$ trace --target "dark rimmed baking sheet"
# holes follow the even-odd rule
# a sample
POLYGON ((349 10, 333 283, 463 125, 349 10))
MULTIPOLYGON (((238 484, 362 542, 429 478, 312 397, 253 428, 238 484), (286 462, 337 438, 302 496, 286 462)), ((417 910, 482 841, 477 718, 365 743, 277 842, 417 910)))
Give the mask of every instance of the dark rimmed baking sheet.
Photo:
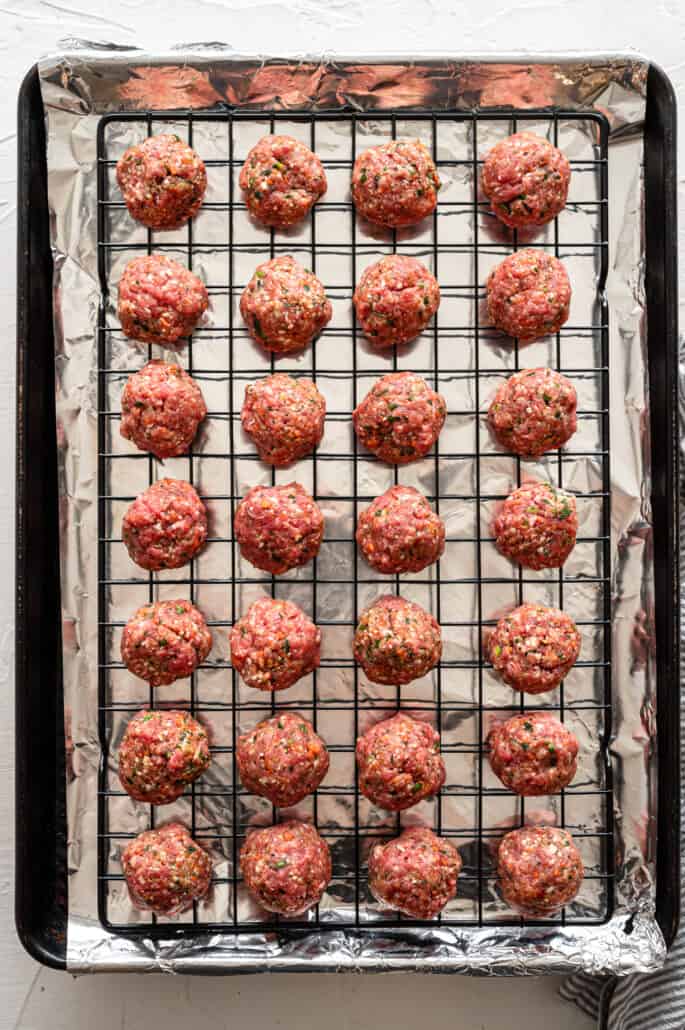
MULTIPOLYGON (((503 940, 494 957, 492 949, 487 953, 478 953, 479 934, 466 932, 454 936, 443 933, 427 933, 413 942, 413 952, 405 940, 400 947, 396 939, 391 954, 386 946, 382 960, 372 941, 362 936, 360 943, 354 947, 355 934, 347 940, 339 934, 328 931, 326 942, 320 940, 322 947, 321 953, 313 964, 320 968, 326 964, 338 966, 343 965, 377 968, 386 968, 395 964, 406 967, 417 965, 423 968, 461 968, 465 942, 470 941, 471 947, 467 962, 463 963, 464 968, 489 968, 493 971, 508 972, 507 963, 518 966, 517 954, 514 934, 509 934, 509 942, 515 946, 509 953, 503 940), (337 961, 331 952, 331 948, 338 951, 337 961)), ((258 967, 260 963, 251 947, 241 949, 240 942, 231 947, 227 941, 211 956, 205 953, 204 965, 206 969, 258 967)), ((544 954, 543 958, 538 957, 528 963, 527 956, 524 961, 527 968, 538 971, 542 968, 573 968, 573 961, 563 955, 563 948, 545 938, 538 936, 538 943, 544 954), (571 966, 564 966, 565 959, 571 961, 571 966)), ((294 934, 291 947, 275 955, 271 949, 267 965, 271 968, 297 968, 299 952, 294 934)), ((183 968, 194 965, 193 955, 206 949, 206 943, 196 938, 181 955, 177 948, 175 952, 183 968)), ((92 948, 92 941, 85 945, 89 932, 86 927, 84 937, 72 919, 70 935, 75 947, 92 948)), ((639 81, 638 70, 633 66, 629 75, 623 70, 612 78, 612 88, 618 88, 617 83, 639 81)), ((141 955, 127 947, 123 949, 121 964, 140 966, 141 955)), ((635 962, 635 954, 629 955, 629 947, 620 958, 617 954, 608 958, 610 962, 635 962)), ((584 964, 600 961, 597 956, 592 957, 592 949, 589 948, 586 955, 574 961, 584 964)), ((659 950, 656 940, 647 933, 646 940, 651 940, 654 946, 651 962, 659 950)), ((620 119, 613 117, 612 122, 614 133, 621 130, 620 119)), ((636 923, 638 934, 647 928, 640 918, 636 923)), ((116 958, 110 954, 111 968, 118 966, 116 958)), ((498 79, 509 82, 513 76, 503 77, 498 71, 498 79)), ((484 66, 479 66, 478 74, 482 77, 484 66)), ((526 956, 530 949, 524 949, 519 953, 526 956)), ((220 81, 230 81, 231 77, 229 73, 227 79, 223 76, 220 81)), ((444 82, 453 81, 443 76, 439 80, 444 82)), ((631 943, 637 940, 634 929, 631 943)), ((376 933, 375 945, 381 943, 376 933)), ((311 947, 313 935, 309 935, 309 943, 311 947)), ((549 75, 540 77, 548 82, 549 75)), ((650 283, 649 277, 646 285, 649 291, 650 283)), ((160 955, 164 950, 163 945, 160 945, 160 955)), ((595 80, 599 76, 595 68, 595 80)), ((148 953, 145 961, 151 961, 148 953)), ((454 95, 447 102, 452 103, 454 95)), ((386 69, 386 77, 391 78, 386 69)), ((530 67, 527 75, 530 79, 530 67)), ((368 74, 368 68, 363 70, 368 74)), ((426 82, 425 71, 423 77, 426 82)))

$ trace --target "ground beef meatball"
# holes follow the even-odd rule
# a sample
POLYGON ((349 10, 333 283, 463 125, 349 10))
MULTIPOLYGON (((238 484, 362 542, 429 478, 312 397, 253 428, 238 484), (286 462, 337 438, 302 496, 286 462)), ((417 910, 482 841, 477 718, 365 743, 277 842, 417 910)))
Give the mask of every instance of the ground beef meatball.
POLYGON ((268 911, 291 917, 299 915, 319 903, 331 879, 332 867, 329 847, 312 825, 295 819, 249 833, 240 853, 240 865, 244 881, 248 889, 260 906, 268 911))
POLYGON ((188 563, 203 547, 207 538, 208 530, 206 509, 192 485, 185 481, 166 478, 156 482, 138 496, 125 513, 122 524, 122 538, 132 560, 143 569, 154 571, 179 568, 188 563))
POLYGON ((277 466, 285 466, 310 454, 319 444, 323 435, 326 406, 325 400, 313 381, 301 378, 295 379, 283 373, 277 373, 247 386, 241 413, 242 424, 245 431, 254 440, 260 459, 265 462, 277 466))
POLYGON ((571 295, 571 286, 565 267, 554 255, 538 250, 526 249, 511 254, 493 269, 487 280, 487 297, 488 313, 495 327, 511 336, 526 342, 557 332, 568 320, 571 295))
POLYGON ((532 133, 522 132, 511 135, 497 144, 487 153, 482 170, 482 187, 497 218, 506 225, 513 228, 545 225, 561 212, 566 204, 571 171, 568 160, 561 151, 546 140, 532 133))
POLYGON ((208 412, 199 386, 180 366, 153 359, 140 370, 129 377, 122 393, 122 415, 120 432, 123 437, 132 441, 138 449, 150 452, 161 459, 183 455, 187 452, 196 435, 198 427, 208 412))
POLYGON ((417 604, 393 595, 384 595, 362 612, 355 634, 354 647, 354 659, 361 664, 368 679, 376 683, 398 685, 405 684, 426 674, 439 662, 442 652, 442 640, 440 628, 434 617, 417 604))
POLYGON ((302 143, 288 135, 270 135, 262 138, 250 151, 241 171, 239 183, 249 211, 263 225, 280 229, 287 228, 302 220, 327 189, 327 181, 323 167, 317 155, 302 143))
POLYGON ((518 607, 498 622, 488 641, 488 656, 497 672, 507 684, 526 693, 537 694, 554 689, 561 683, 578 659, 581 643, 580 632, 569 615, 558 609, 536 604, 527 603, 518 607))
POLYGON ((405 464, 426 455, 435 443, 444 424, 447 409, 444 397, 431 389, 419 375, 407 371, 387 374, 380 379, 353 412, 354 427, 360 442, 368 449, 384 461, 395 464, 405 464))
POLYGON ((143 832, 127 845, 122 854, 122 866, 132 902, 137 909, 167 916, 179 914, 189 908, 193 902, 202 899, 209 890, 212 872, 212 863, 209 855, 191 836, 186 827, 178 823, 171 823, 161 828, 143 832))
POLYGON ((254 486, 246 495, 237 507, 234 518, 233 529, 243 557, 257 568, 278 575, 309 562, 317 555, 323 538, 324 518, 321 510, 308 492, 299 483, 276 486, 254 486))
POLYGON ((535 368, 516 372, 500 386, 490 406, 488 416, 490 426, 499 443, 504 447, 525 458, 538 457, 547 452, 561 447, 572 437, 577 427, 576 411, 577 399, 576 390, 570 381, 560 373, 548 368, 535 368))
POLYGON ((407 829, 398 837, 384 844, 376 844, 370 851, 368 864, 369 886, 372 893, 382 906, 401 912, 416 919, 433 919, 456 894, 457 880, 462 865, 459 853, 450 842, 437 836, 427 827, 413 827, 407 829))
POLYGON ((527 918, 544 918, 553 914, 574 899, 582 883, 584 875, 583 862, 570 834, 564 829, 548 826, 526 826, 506 834, 499 845, 497 867, 502 896, 508 905, 527 918))
POLYGON ((118 183, 128 210, 132 217, 149 228, 159 230, 178 229, 197 213, 203 201, 207 183, 206 169, 198 154, 176 135, 161 134, 150 138, 127 149, 117 164, 116 173, 118 183))
POLYGON ((118 286, 118 313, 122 330, 127 337, 140 342, 170 345, 191 334, 208 306, 208 296, 205 286, 197 276, 174 260, 164 255, 155 254, 133 258, 125 267, 118 286))
POLYGON ((496 725, 488 736, 489 756, 492 769, 506 787, 521 796, 539 796, 557 793, 571 782, 577 770, 578 740, 551 712, 525 712, 496 725))
POLYGON ((329 768, 329 756, 325 745, 310 723, 297 713, 285 711, 257 724, 255 728, 239 737, 236 750, 236 757, 242 783, 248 791, 267 798, 274 806, 285 807, 295 805, 318 788, 329 768))
POLYGON ((208 655, 212 644, 212 636, 201 613, 187 600, 179 599, 153 603, 139 608, 125 626, 121 641, 121 655, 124 663, 132 674, 146 681, 152 686, 166 685, 192 674, 208 655))
POLYGON ((441 518, 433 512, 427 500, 415 488, 397 485, 392 487, 374 500, 368 508, 360 514, 356 534, 356 540, 367 562, 378 571, 385 574, 416 573, 438 560, 443 553, 445 541, 445 526, 441 518))
POLYGON ((426 146, 418 140, 394 140, 367 150, 357 157, 353 170, 351 186, 352 195, 357 211, 371 222, 392 228, 416 224, 433 212, 437 204, 437 194, 441 184, 435 165, 426 146))
POLYGON ((562 567, 575 545, 578 524, 575 499, 572 495, 559 490, 546 482, 530 481, 510 493, 493 522, 493 532, 496 544, 501 553, 511 560, 533 570, 562 567))
POLYGON ((437 793, 445 781, 445 767, 440 754, 440 736, 430 725, 400 712, 394 716, 377 723, 357 740, 356 749, 359 789, 374 804, 391 811, 402 811, 437 793))
POLYGON ((128 724, 119 748, 119 776, 122 786, 131 797, 138 801, 160 805, 171 803, 182 795, 187 785, 193 782, 209 767, 211 759, 207 734, 203 727, 186 711, 166 710, 152 711, 142 710, 128 724))
POLYGON ((394 254, 386 256, 365 270, 355 290, 353 298, 357 319, 364 333, 372 343, 382 348, 407 343, 420 334, 438 309, 440 301, 440 290, 436 279, 420 261, 413 257, 394 254))
POLYGON ((246 613, 233 627, 230 638, 231 662, 247 685, 262 690, 276 691, 288 688, 319 665, 321 634, 312 621, 292 602, 265 597, 253 603, 246 613))
POLYGON ((289 354, 304 349, 322 331, 332 316, 332 307, 320 280, 287 254, 259 264, 241 297, 240 310, 251 336, 267 350, 279 354, 289 354))

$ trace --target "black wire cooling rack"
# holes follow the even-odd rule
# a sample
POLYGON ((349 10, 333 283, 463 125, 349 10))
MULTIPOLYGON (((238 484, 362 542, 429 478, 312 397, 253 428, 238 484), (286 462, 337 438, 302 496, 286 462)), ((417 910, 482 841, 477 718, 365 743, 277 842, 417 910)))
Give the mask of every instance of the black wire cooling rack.
POLYGON ((529 821, 555 822, 571 830, 585 859, 587 877, 577 900, 549 923, 600 924, 614 911, 612 779, 607 749, 611 725, 611 649, 608 311, 604 291, 608 260, 607 123, 600 114, 559 111, 263 113, 226 111, 110 114, 98 127, 98 266, 102 299, 98 330, 99 653, 99 728, 102 751, 98 813, 99 917, 116 933, 172 934, 425 925, 380 911, 367 892, 365 860, 371 841, 395 836, 403 824, 426 823, 458 845, 464 862, 457 894, 438 921, 447 927, 520 924, 496 893, 492 846, 505 830, 529 821), (332 766, 321 789, 295 812, 314 821, 331 846, 334 870, 331 888, 317 908, 296 921, 266 917, 248 901, 236 859, 249 826, 271 822, 281 814, 242 790, 235 766, 236 737, 276 708, 294 708, 311 719, 328 744, 332 766), (205 429, 187 457, 162 464, 119 438, 119 396, 127 376, 162 351, 125 342, 116 320, 112 291, 127 259, 152 251, 169 253, 198 271, 208 284, 213 318, 174 357, 198 379, 210 409, 205 429), (571 140, 572 187, 567 212, 530 241, 497 225, 477 188, 481 158, 495 139, 526 126, 563 147, 571 140), (439 730, 448 773, 442 795, 398 816, 376 810, 357 792, 353 745, 374 714, 400 707, 430 717, 439 730), (485 277, 493 263, 528 241, 573 263, 572 285, 585 284, 587 314, 559 331, 532 350, 506 340, 488 326, 483 304, 485 277), (156 809, 131 802, 116 777, 117 745, 128 719, 143 706, 187 707, 209 726, 213 766, 175 805, 156 809), (528 699, 498 684, 481 653, 482 634, 506 605, 537 599, 569 609, 584 634, 582 658, 558 693, 528 699), (161 131, 176 131, 204 157, 209 177, 207 200, 195 221, 178 233, 154 233, 132 225, 114 181, 115 163, 127 145, 161 131), (248 339, 236 304, 257 262, 289 252, 321 277, 334 306, 334 318, 318 342, 301 357, 274 362, 248 339), (322 668, 275 699, 248 689, 229 667, 227 637, 233 621, 263 591, 298 602, 323 630, 322 668), (292 480, 307 484, 328 517, 323 550, 314 564, 274 580, 243 563, 231 534, 232 510, 250 484, 292 480), (418 136, 428 144, 445 183, 436 212, 417 231, 377 233, 357 220, 347 188, 355 156, 369 145, 397 136, 418 136), (580 390, 579 433, 562 452, 534 465, 495 449, 484 417, 494 386, 512 370, 546 363, 566 373, 580 390), (571 725, 592 757, 575 783, 554 798, 520 799, 503 789, 490 773, 484 743, 492 717, 526 709, 550 709, 571 725), (119 860, 120 850, 135 833, 179 817, 213 856, 215 873, 212 897, 172 922, 137 913, 128 903, 119 860), (416 465, 385 470, 359 447, 351 429, 351 411, 378 376, 399 368, 417 371, 448 397, 448 421, 433 454, 416 465), (352 635, 361 607, 384 592, 399 592, 429 607, 443 627, 446 644, 443 662, 426 680, 400 689, 369 685, 352 660, 352 635), (442 309, 420 340, 387 356, 372 352, 356 329, 350 296, 364 266, 391 251, 415 254, 431 266, 441 285, 442 309), (530 574, 499 559, 488 530, 491 509, 523 475, 548 478, 577 495, 581 527, 577 545, 565 569, 530 574), (275 369, 312 377, 328 397, 327 433, 317 453, 284 473, 261 466, 239 426, 244 386, 275 369), (137 493, 163 474, 188 479, 209 505, 213 531, 205 552, 184 569, 147 576, 130 563, 120 538, 121 514, 137 493), (279 235, 252 225, 236 182, 248 148, 266 132, 293 133, 321 155, 329 180, 329 192, 298 231, 279 235), (360 509, 395 481, 419 486, 447 521, 447 547, 440 563, 416 577, 378 577, 356 553, 354 531, 360 509), (120 629, 140 603, 173 596, 187 596, 203 611, 216 639, 212 654, 189 680, 154 691, 128 674, 119 658, 120 629))

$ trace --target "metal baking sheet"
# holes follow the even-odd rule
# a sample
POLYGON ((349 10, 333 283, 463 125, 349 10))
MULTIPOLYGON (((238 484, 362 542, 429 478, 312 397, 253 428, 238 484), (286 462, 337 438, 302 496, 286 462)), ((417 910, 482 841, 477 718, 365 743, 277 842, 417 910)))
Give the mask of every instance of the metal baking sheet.
POLYGON ((648 399, 642 271, 642 134, 646 67, 640 60, 574 60, 536 63, 387 59, 382 62, 258 61, 196 48, 163 57, 82 49, 44 61, 40 73, 48 120, 48 173, 56 271, 58 432, 65 501, 61 543, 65 696, 74 748, 67 796, 70 846, 68 965, 73 969, 422 968, 498 972, 585 969, 623 971, 658 967, 666 953, 654 912, 653 686, 649 614, 653 607, 647 450, 643 445, 648 399), (236 732, 256 721, 255 702, 227 668, 227 628, 256 594, 272 588, 240 564, 230 542, 230 504, 267 475, 234 425, 245 383, 271 367, 242 332, 234 304, 252 267, 275 250, 306 254, 334 300, 334 321, 314 349, 277 367, 316 375, 332 413, 319 457, 296 474, 321 500, 335 544, 325 545, 316 567, 278 581, 277 594, 298 600, 324 627, 324 664, 315 681, 298 685, 282 701, 318 718, 320 732, 334 747, 335 787, 302 810, 336 838, 334 881, 309 927, 265 926, 235 881, 235 849, 247 824, 269 817, 252 797, 235 795, 231 751, 236 732), (438 457, 401 471, 400 476, 437 500, 451 539, 439 571, 402 581, 402 593, 434 608, 445 626, 446 661, 437 674, 401 692, 402 707, 427 711, 443 732, 449 783, 440 800, 410 814, 460 839, 466 874, 455 904, 434 927, 388 924, 365 896, 359 863, 367 839, 396 825, 371 811, 359 819, 351 746, 373 709, 396 706, 398 697, 361 681, 347 659, 356 612, 389 583, 358 572, 352 539, 356 510, 387 486, 388 471, 354 453, 348 413, 376 376, 391 367, 367 350, 350 321, 350 292, 361 268, 395 247, 432 262, 446 288, 435 331, 396 356, 396 365, 436 377, 451 410, 438 457), (215 760, 213 796, 184 798, 177 814, 212 838, 218 883, 184 934, 182 921, 150 926, 129 905, 117 865, 120 842, 149 824, 150 811, 119 795, 111 760, 129 710, 149 701, 146 690, 116 665, 119 626, 152 589, 154 597, 192 595, 217 627, 211 662, 190 684, 156 691, 157 704, 179 699, 197 705, 228 760, 215 760), (480 662, 480 630, 502 606, 525 598, 557 603, 562 602, 584 626, 583 663, 567 680, 560 706, 583 744, 579 789, 528 807, 527 816, 572 825, 591 875, 561 924, 523 926, 502 908, 488 873, 488 840, 523 817, 521 804, 489 784, 481 746, 491 714, 515 703, 480 662), (211 285, 211 316, 188 352, 213 412, 194 458, 158 466, 134 459, 118 436, 115 413, 124 376, 147 357, 118 332, 109 288, 135 248, 161 245, 188 259, 211 285), (517 114, 528 112, 534 130, 555 135, 574 163, 575 196, 560 221, 534 240, 565 257, 575 288, 570 324, 559 337, 518 351, 507 347, 479 321, 486 269, 519 242, 503 235, 476 200, 477 161, 492 142, 511 131, 517 114), (553 364, 576 376, 583 415, 571 453, 534 469, 580 495, 581 539, 563 575, 512 578, 487 539, 490 507, 529 469, 495 454, 482 418, 495 383, 519 364, 553 364), (149 239, 109 194, 113 164, 126 145, 169 122, 170 113, 210 165, 209 204, 193 225, 193 249, 185 233, 149 239), (427 135, 445 181, 438 217, 423 231, 386 237, 365 234, 350 216, 346 188, 353 151, 394 134, 427 135), (194 479, 209 500, 218 538, 194 568, 192 582, 129 582, 135 574, 116 535, 126 499, 164 473, 194 479), (329 192, 314 219, 283 241, 253 227, 240 206, 234 180, 245 149, 270 127, 272 111, 280 129, 314 141, 329 171, 329 192), (188 119, 188 111, 213 106, 214 116, 188 119), (105 246, 106 279, 97 270, 105 246))

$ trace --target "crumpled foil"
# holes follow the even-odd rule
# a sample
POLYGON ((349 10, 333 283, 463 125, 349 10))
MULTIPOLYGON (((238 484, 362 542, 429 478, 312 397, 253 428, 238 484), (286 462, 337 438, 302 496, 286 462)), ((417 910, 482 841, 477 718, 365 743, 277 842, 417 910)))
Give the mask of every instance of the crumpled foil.
MULTIPOLYGON (((70 728, 67 795, 69 850, 68 966, 73 972, 126 970, 212 973, 287 970, 408 970, 500 974, 584 971, 622 974, 659 968, 665 957, 664 941, 654 918, 655 800, 653 586, 649 495, 648 398, 644 319, 641 159, 647 64, 640 59, 578 56, 489 60, 431 57, 267 59, 243 56, 220 44, 181 47, 163 56, 71 40, 64 51, 41 62, 40 75, 47 115, 49 199, 55 267, 54 289, 60 482, 65 714, 70 728), (123 936, 103 929, 98 910, 98 774, 101 758, 98 718, 98 346, 97 185, 96 134, 100 116, 117 112, 202 109, 225 105, 256 113, 249 140, 264 131, 264 112, 353 110, 363 117, 364 144, 372 145, 387 130, 372 117, 385 111, 438 112, 545 107, 601 112, 609 122, 609 263, 606 291, 610 314, 611 456, 611 562, 613 609, 613 726, 609 751, 614 773, 615 906, 604 925, 495 925, 503 907, 494 890, 484 890, 483 928, 456 925, 373 927, 377 910, 363 898, 361 929, 336 929, 335 918, 349 916, 349 895, 335 879, 322 907, 331 929, 265 934, 244 896, 239 919, 254 918, 254 934, 198 931, 191 937, 123 936)), ((566 717, 581 740, 580 782, 597 783, 600 724, 594 712, 573 707, 587 696, 601 701, 601 679, 576 670, 566 683, 566 717)), ((318 619, 353 618, 353 603, 343 586, 349 561, 333 550, 319 558, 318 619)), ((107 361, 120 372, 105 400, 115 410, 126 373, 146 360, 142 351, 119 334, 109 298, 107 361)), ((596 616, 597 594, 581 582, 596 569, 594 549, 579 544, 571 560, 577 580, 563 598, 577 618, 596 616)), ((590 318, 596 302, 596 267, 583 266, 582 238, 567 255, 575 290, 572 316, 590 318)), ((331 473, 319 485, 329 526, 352 539, 348 512, 335 498, 349 489, 331 473)), ((601 466, 587 455, 565 464, 565 485, 580 492, 601 488, 601 466)), ((135 833, 147 826, 148 812, 124 796, 109 800, 117 831, 135 833)), ((113 880, 107 892, 108 915, 115 923, 145 923, 149 918, 132 910, 122 881, 113 880)), ((110 587, 105 619, 121 622, 147 597, 147 580, 129 594, 110 587)), ((215 630, 216 675, 208 686, 210 703, 230 684, 226 629, 215 630)), ((119 464, 115 493, 132 495, 147 485, 145 460, 119 464)), ((472 800, 445 790, 443 820, 458 828, 473 825, 472 800)), ((212 314, 194 343, 204 369, 225 369, 225 357, 200 339, 222 320, 212 296, 212 314)), ((472 494, 472 465, 443 461, 445 493, 472 494)), ((350 411, 349 377, 319 375, 330 409, 350 411)), ((145 686, 115 669, 113 699, 141 706, 149 701, 145 686)), ((321 793, 318 819, 349 826, 350 800, 321 793)), ((514 470, 495 464, 482 429, 483 469, 500 494, 509 490, 514 470)), ((479 641, 445 628, 447 664, 478 653, 479 641)), ((325 660, 318 681, 339 699, 351 699, 351 670, 327 670, 325 660)), ((342 322, 327 349, 326 333, 316 345, 320 368, 346 370, 339 345, 342 322)), ((224 588, 198 596, 198 604, 213 620, 231 624, 224 588)), ((438 139, 438 158, 468 143, 468 123, 455 120, 438 139)), ((591 133, 579 122, 561 142, 571 157, 592 156, 591 133)), ((207 250, 197 267, 209 283, 225 281, 226 252, 207 250)), ((447 399, 451 408, 474 406, 474 376, 444 378, 457 391, 447 399)), ((359 493, 369 498, 389 485, 380 466, 368 462, 360 474, 359 493)), ((458 504, 441 503, 449 535, 473 533, 473 526, 458 504)), ((433 679, 403 691, 403 707, 431 710, 433 679)), ((107 142, 115 158, 140 130, 140 123, 114 123, 107 142)), ((596 915, 607 901, 600 884, 587 881, 578 914, 596 915)), ((112 215, 112 230, 122 245, 145 238, 123 211, 112 215)), ((230 807, 213 799, 199 805, 206 826, 230 825, 230 807)), ((238 495, 266 474, 258 463, 245 460, 230 488, 238 495)), ((325 159, 334 156, 346 130, 317 127, 317 148, 325 159)), ((570 204, 570 231, 591 236, 597 228, 583 203, 570 204)), ((204 922, 225 922, 227 891, 217 889, 199 915, 204 922)), ((597 801, 578 798, 572 822, 601 829, 597 801)), ((226 577, 226 549, 217 545, 202 558, 205 577, 226 577)), ((399 368, 431 367, 433 350, 421 342, 399 359, 399 368)), ((468 196, 469 179, 443 167, 444 198, 468 196)), ((518 816, 515 799, 499 797, 489 818, 501 828, 518 816)), ((510 130, 505 118, 479 124, 480 149, 510 130)), ((208 123, 197 149, 220 157, 222 142, 215 123, 208 123)), ((435 593, 417 577, 403 580, 403 592, 430 605, 435 593)), ((555 362, 546 342, 525 349, 522 366, 555 362)), ((258 799, 239 798, 245 825, 268 817, 258 799)), ((109 566, 112 579, 136 575, 120 545, 109 566)), ((433 472, 419 464, 403 480, 433 493, 433 472)), ((235 280, 244 282, 264 243, 257 232, 235 280)), ((369 386, 362 369, 383 365, 359 339, 361 397, 369 386)), ((450 698, 473 700, 471 676, 449 679, 450 698)), ((129 713, 117 712, 108 723, 113 755, 129 713)), ((580 381, 581 407, 597 407, 596 381, 580 381)), ((511 705, 512 693, 488 679, 488 702, 511 705)), ((556 819, 555 799, 538 799, 531 818, 556 819)), ((231 852, 219 842, 213 854, 220 873, 230 877, 231 852)), ((393 707, 394 695, 363 685, 364 700, 393 707)), ((351 449, 347 431, 333 419, 332 450, 351 449)), ((578 439, 597 449, 597 423, 582 420, 578 439)), ((267 583, 237 589, 236 604, 242 611, 267 583)), ((513 367, 511 350, 489 341, 503 374, 513 367)), ((460 450, 473 415, 454 424, 451 449, 460 450)), ((298 572, 283 587, 295 599, 309 596, 298 572)), ((556 603, 556 579, 542 577, 539 599, 556 603)), ((114 426, 107 429, 106 445, 121 454, 129 450, 114 426)), ((581 512, 581 536, 597 534, 596 512, 581 512)), ((298 685, 288 697, 306 714, 312 695, 298 685)), ((578 342, 578 364, 593 362, 593 343, 578 342)), ((161 704, 186 696, 176 684, 156 695, 161 704)), ((475 901, 466 888, 454 904, 468 917, 475 901)), ((453 596, 450 611, 472 610, 473 596, 453 596)), ((225 475, 204 484, 206 493, 228 493, 225 475)), ((448 720, 441 729, 452 732, 455 755, 466 737, 448 720)), ((479 406, 484 413, 497 378, 483 384, 479 406)), ((350 291, 333 296, 336 309, 350 310, 350 291)), ((217 767, 213 786, 229 783, 230 767, 217 767)), ((308 369, 311 353, 278 367, 308 369)), ((183 461, 168 463, 162 473, 185 476, 183 461)), ((173 596, 183 588, 165 585, 162 575, 158 596, 173 596)), ((117 872, 119 843, 113 841, 108 864, 117 872)), ((162 816, 187 818, 182 801, 162 816)), ((235 403, 238 411, 245 379, 237 372, 235 403)), ((269 365, 252 347, 247 366, 269 365)), ((588 869, 599 868, 599 855, 583 852, 588 869)), ((109 512, 113 536, 123 508, 109 512)), ((103 661, 116 660, 117 633, 103 661)), ((493 234, 481 240, 484 255, 498 239, 493 234)), ((467 335, 450 343, 469 351, 470 344, 467 335)), ((382 581, 365 588, 369 596, 382 592, 382 581)), ((106 782, 117 787, 112 757, 106 782)), ((491 597, 490 610, 514 599, 491 597)), ((311 245, 294 233, 292 249, 311 245)), ((325 738, 336 731, 329 721, 321 727, 325 738)), ((126 254, 111 267, 113 283, 126 254)), ((426 242, 418 238, 416 254, 426 254, 426 242)), ((367 262, 377 259, 369 238, 367 262)), ((218 717, 209 730, 221 734, 218 717)), ((219 431, 210 449, 222 446, 219 431)))

